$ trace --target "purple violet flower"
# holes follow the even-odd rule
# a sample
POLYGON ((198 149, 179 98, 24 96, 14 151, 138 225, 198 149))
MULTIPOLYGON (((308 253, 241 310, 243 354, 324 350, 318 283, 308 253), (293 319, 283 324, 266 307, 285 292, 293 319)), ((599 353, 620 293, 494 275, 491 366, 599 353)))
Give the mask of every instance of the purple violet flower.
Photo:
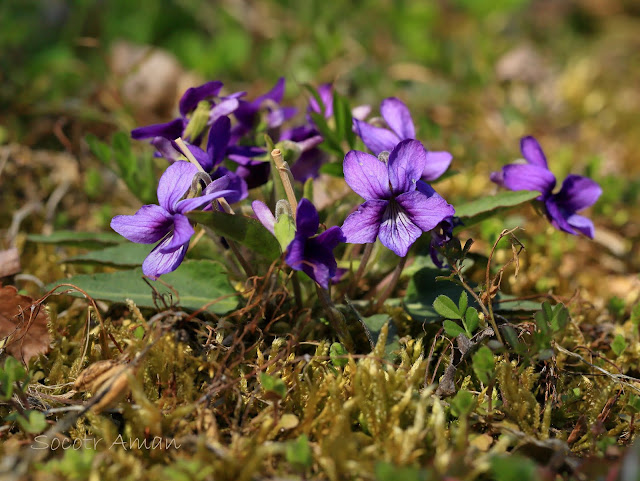
POLYGON ((511 164, 504 166, 500 172, 493 172, 490 177, 492 181, 510 190, 524 190, 537 191, 542 194, 536 199, 543 202, 546 217, 555 228, 577 236, 579 232, 590 238, 594 238, 594 226, 591 220, 575 213, 594 204, 601 194, 602 190, 598 183, 586 177, 575 175, 570 175, 566 177, 559 192, 554 194, 553 190, 556 185, 556 179, 553 173, 549 170, 544 153, 536 139, 530 135, 521 139, 520 144, 522 154, 527 163, 523 164, 511 164))
MULTIPOLYGON (((295 236, 286 249, 285 261, 292 269, 302 271, 323 288, 328 289, 330 280, 336 276, 338 271, 333 251, 339 243, 345 242, 345 237, 340 227, 334 226, 316 236, 319 226, 319 215, 314 205, 308 199, 302 198, 299 203, 297 208, 296 231, 295 236)), ((276 220, 269 208, 262 201, 253 201, 252 207, 258 219, 271 233, 275 235, 274 227, 276 220)))
MULTIPOLYGON (((160 137, 172 141, 179 137, 185 137, 185 132, 190 120, 190 114, 194 112, 200 102, 210 99, 210 108, 209 115, 206 125, 210 125, 220 117, 234 112, 239 106, 239 98, 245 95, 245 92, 238 92, 222 98, 217 97, 223 85, 220 81, 211 81, 200 86, 187 89, 181 98, 179 104, 180 117, 166 123, 156 124, 134 129, 131 133, 132 138, 137 140, 160 137), (211 99, 219 99, 217 103, 211 99)), ((197 139, 184 138, 198 144, 197 139)))
POLYGON ((333 252, 337 245, 345 241, 345 237, 340 227, 334 226, 316 236, 319 225, 319 215, 313 204, 308 199, 302 198, 299 203, 297 209, 296 232, 295 237, 288 247, 285 257, 286 262, 293 270, 301 270, 322 287, 328 289, 330 279, 336 275, 337 265, 333 252))
POLYGON ((133 215, 118 215, 111 220, 111 227, 122 236, 135 243, 149 244, 161 241, 151 251, 142 264, 143 274, 155 280, 161 275, 175 270, 183 260, 189 245, 190 239, 195 232, 185 213, 203 206, 215 199, 229 194, 233 191, 225 190, 229 181, 227 177, 222 177, 208 185, 202 197, 182 199, 191 187, 192 180, 198 169, 192 163, 180 161, 170 165, 160 179, 157 191, 159 205, 144 205, 133 215))
POLYGON ((241 133, 245 133, 253 129, 258 119, 258 115, 263 106, 267 109, 267 128, 277 128, 296 114, 297 109, 292 107, 281 107, 279 104, 283 98, 285 90, 285 79, 281 77, 270 91, 258 97, 252 101, 247 101, 241 100, 234 114, 240 124, 239 126, 241 133))
POLYGON ((246 198, 248 190, 262 185, 268 181, 270 172, 269 163, 253 159, 267 153, 264 149, 253 146, 244 146, 234 145, 237 140, 233 138, 230 119, 224 116, 217 119, 211 126, 207 143, 206 152, 198 147, 192 146, 187 146, 206 172, 211 172, 213 177, 217 176, 213 169, 224 169, 224 173, 231 172, 223 167, 219 167, 226 157, 238 164, 236 171, 232 176, 234 181, 233 185, 239 188, 240 196, 234 200, 226 199, 231 203, 246 198))
POLYGON ((406 256, 410 247, 423 233, 431 230, 446 218, 455 214, 454 208, 450 205, 429 186, 419 180, 427 162, 427 152, 418 140, 403 140, 393 148, 386 163, 367 153, 351 150, 345 157, 343 168, 345 181, 356 193, 365 199, 364 203, 354 212, 347 217, 342 227, 347 243, 372 243, 378 236, 382 244, 401 257, 406 256))
MULTIPOLYGON (((377 156, 384 151, 391 152, 400 141, 408 139, 415 139, 415 127, 409 110, 405 104, 394 96, 383 100, 380 107, 381 114, 389 129, 378 127, 363 121, 354 119, 355 132, 360 136, 365 145, 377 156)), ((421 178, 426 181, 433 181, 440 177, 448 168, 452 160, 452 155, 445 151, 427 151, 427 160, 421 178)))

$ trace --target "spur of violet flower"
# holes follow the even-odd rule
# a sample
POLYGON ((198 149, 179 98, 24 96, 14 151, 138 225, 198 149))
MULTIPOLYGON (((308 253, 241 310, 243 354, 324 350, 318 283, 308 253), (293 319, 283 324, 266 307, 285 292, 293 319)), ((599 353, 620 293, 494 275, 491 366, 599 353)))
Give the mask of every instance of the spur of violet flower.
POLYGON ((535 138, 527 135, 520 140, 521 151, 526 163, 522 164, 511 164, 504 166, 500 172, 493 172, 490 177, 492 181, 510 190, 523 190, 538 191, 541 195, 536 199, 543 203, 546 217, 555 228, 574 235, 581 233, 590 238, 594 238, 594 226, 591 220, 576 213, 594 204, 601 194, 602 190, 598 183, 586 177, 575 175, 568 175, 562 185, 560 191, 553 193, 556 182, 554 174, 549 170, 544 152, 535 138))
MULTIPOLYGON (((394 97, 382 100, 380 107, 381 115, 389 128, 376 127, 370 123, 354 119, 354 129, 365 145, 369 149, 377 156, 384 151, 391 152, 400 141, 408 139, 415 139, 415 127, 409 110, 403 102, 394 97)), ((421 178, 426 181, 433 181, 440 177, 448 168, 452 160, 452 155, 445 151, 426 151, 427 159, 421 178)))
POLYGON ((180 161, 169 166, 159 181, 157 192, 159 205, 144 205, 133 215, 117 215, 111 221, 111 228, 127 239, 136 243, 149 244, 161 241, 151 251, 142 264, 143 274, 155 280, 161 275, 175 270, 183 260, 195 230, 184 213, 202 207, 215 199, 233 193, 233 191, 225 190, 229 182, 227 177, 221 177, 208 185, 203 196, 199 197, 182 199, 191 187, 193 177, 198 171, 197 167, 188 162, 180 161))
MULTIPOLYGON (((296 229, 295 236, 286 249, 285 261, 292 269, 302 271, 323 288, 328 288, 330 280, 336 276, 337 270, 337 264, 333 252, 337 245, 345 241, 345 237, 341 229, 336 226, 330 228, 316 236, 319 226, 319 215, 314 205, 307 199, 303 197, 298 204, 296 218, 296 229)), ((253 201, 252 206, 259 221, 274 235, 276 219, 266 205, 259 201, 253 201)))
POLYGON ((364 203, 354 212, 347 217, 342 227, 347 243, 372 243, 377 238, 387 247, 399 256, 404 257, 413 243, 425 232, 429 231, 455 212, 454 208, 449 204, 429 186, 420 180, 427 161, 427 154, 422 144, 416 140, 403 140, 393 148, 386 163, 367 153, 351 150, 345 157, 343 167, 345 181, 356 193, 365 199, 364 203))

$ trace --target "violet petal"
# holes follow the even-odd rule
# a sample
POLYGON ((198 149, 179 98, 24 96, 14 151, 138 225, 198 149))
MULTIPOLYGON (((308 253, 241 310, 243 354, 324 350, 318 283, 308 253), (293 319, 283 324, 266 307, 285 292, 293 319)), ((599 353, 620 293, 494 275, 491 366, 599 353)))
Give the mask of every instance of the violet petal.
POLYGON ((212 125, 209 134, 207 145, 207 153, 212 161, 212 167, 204 170, 210 171, 214 167, 220 164, 224 159, 230 139, 231 122, 229 118, 224 116, 217 119, 212 125))
POLYGON ((416 225, 411 220, 408 215, 398 203, 392 200, 384 211, 383 220, 380 226, 379 235, 380 242, 399 256, 402 257, 406 256, 411 245, 422 235, 423 231, 416 225))
POLYGON ((403 140, 391 151, 388 162, 389 179, 393 192, 396 194, 412 191, 416 189, 416 184, 420 179, 424 171, 427 159, 426 152, 421 142, 414 140, 403 140))
POLYGON ((169 213, 175 213, 175 207, 178 202, 185 194, 191 186, 193 177, 198 171, 197 167, 189 162, 185 161, 178 161, 168 167, 159 180, 157 195, 160 206, 164 207, 169 213))
POLYGON ((180 100, 179 107, 180 114, 184 117, 195 108, 199 102, 218 95, 223 85, 221 81, 211 81, 200 86, 187 89, 180 100))
POLYGON ((595 230, 593 222, 589 219, 583 216, 576 214, 572 214, 567 219, 567 223, 573 227, 576 230, 582 233, 586 236, 592 239, 594 238, 595 230))
POLYGON ((401 195, 396 198, 396 202, 403 208, 412 223, 416 225, 425 232, 434 228, 441 222, 448 217, 454 215, 455 211, 453 207, 444 200, 440 195, 436 194, 429 197, 418 191, 413 191, 401 195))
POLYGON ((397 98, 393 97, 382 100, 380 108, 381 114, 388 125, 400 139, 415 139, 415 129, 411 115, 406 105, 397 98))
POLYGON ((576 212, 591 206, 595 203, 602 193, 602 189, 598 183, 586 177, 575 175, 570 175, 565 178, 560 191, 555 196, 555 200, 561 208, 569 212, 576 212))
POLYGON ((450 165, 453 157, 451 153, 444 151, 427 151, 427 160, 421 178, 427 181, 432 181, 437 179, 446 172, 450 165))
POLYGON ((319 226, 319 216, 315 207, 309 199, 304 198, 299 201, 297 208, 296 223, 297 234, 301 235, 308 238, 316 234, 319 226))
POLYGON ((510 164, 503 167, 503 183, 506 188, 516 191, 521 190, 537 191, 541 193, 543 197, 550 194, 555 186, 556 180, 552 172, 540 166, 531 164, 510 164))
POLYGON ((156 124, 134 129, 131 132, 131 137, 137 140, 156 137, 162 137, 172 141, 179 137, 181 137, 184 129, 184 123, 182 119, 174 119, 174 120, 166 123, 156 124))
POLYGON ((401 139, 394 133, 387 129, 376 127, 366 122, 354 119, 353 121, 356 133, 360 136, 365 146, 377 156, 383 151, 392 151, 401 139))
POLYGON ((267 228, 271 233, 271 234, 275 235, 275 231, 274 228, 276 220, 273 214, 267 205, 261 201, 257 200, 252 202, 252 208, 257 218, 265 228, 267 228))
POLYGON ((525 136, 520 141, 521 151, 525 160, 531 164, 548 169, 547 161, 543 151, 537 140, 531 136, 525 136))
POLYGON ((384 200, 374 200, 367 201, 360 206, 357 211, 350 214, 345 220, 342 226, 342 230, 346 238, 345 242, 359 244, 374 242, 378 235, 383 216, 389 202, 384 200))
POLYGON ((166 210, 157 205, 144 205, 133 215, 118 215, 113 218, 110 225, 112 229, 130 241, 137 243, 147 244, 154 243, 160 240, 171 230, 173 223, 173 216, 169 214, 166 210))
POLYGON ((346 154, 343 165, 344 179, 351 189, 366 200, 388 198, 391 194, 389 187, 389 182, 388 169, 386 165, 375 157, 369 154, 363 152, 352 150, 346 154))
POLYGON ((188 243, 170 253, 166 254, 161 252, 162 248, 171 242, 173 236, 169 236, 154 248, 146 258, 142 265, 143 274, 155 280, 161 275, 174 271, 182 262, 186 254, 188 247, 188 243))
POLYGON ((169 239, 171 240, 166 243, 162 243, 162 247, 158 249, 160 253, 165 254, 171 253, 180 248, 184 245, 189 243, 190 239, 195 232, 193 227, 186 216, 177 213, 174 217, 174 225, 173 232, 169 239))

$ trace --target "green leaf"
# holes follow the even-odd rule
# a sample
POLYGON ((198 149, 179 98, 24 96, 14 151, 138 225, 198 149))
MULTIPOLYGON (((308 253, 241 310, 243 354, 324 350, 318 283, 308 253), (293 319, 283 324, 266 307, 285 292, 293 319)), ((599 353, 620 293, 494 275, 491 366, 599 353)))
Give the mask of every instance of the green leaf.
POLYGON ((26 417, 19 415, 16 418, 16 420, 23 430, 26 432, 34 434, 42 432, 47 426, 46 418, 42 412, 33 410, 25 411, 26 417))
POLYGON ((617 334, 611 344, 611 348, 618 358, 623 352, 624 352, 628 345, 623 335, 619 334, 617 334))
POLYGON ((211 229, 217 234, 235 241, 247 247, 255 253, 264 257, 271 261, 279 257, 281 253, 280 245, 276 239, 258 220, 248 217, 240 215, 235 215, 219 212, 194 212, 188 213, 188 218, 193 221, 204 225, 211 229))
POLYGON ((295 236, 296 230, 296 226, 292 216, 287 214, 280 214, 274 225, 275 236, 283 253, 287 248, 295 236))
POLYGON ((346 141, 351 149, 355 147, 356 136, 353 130, 353 121, 351 112, 351 108, 347 99, 334 90, 333 95, 333 112, 336 128, 335 130, 339 138, 346 141))
POLYGON ((468 304, 468 299, 467 292, 463 291, 460 296, 458 304, 458 311, 461 316, 464 317, 468 304))
POLYGON ((492 351, 486 346, 481 346, 472 357, 473 370, 478 378, 484 385, 488 385, 494 377, 495 371, 495 360, 492 351))
POLYGON ((334 342, 330 347, 329 357, 332 363, 335 367, 345 367, 348 363, 348 352, 346 348, 342 344, 338 342, 334 342))
POLYGON ((457 306, 453 300, 445 295, 439 295, 435 300, 433 304, 435 311, 443 317, 447 319, 455 319, 459 320, 463 318, 462 317, 459 311, 457 306))
POLYGON ((287 442, 285 454, 287 462, 295 466, 303 468, 307 468, 311 466, 313 460, 311 447, 310 447, 308 438, 304 433, 295 440, 287 442))
POLYGON ((73 231, 61 230, 56 231, 49 235, 31 234, 27 235, 27 240, 33 242, 93 248, 97 248, 112 245, 121 244, 127 240, 115 232, 79 232, 73 231))
POLYGON ((22 364, 16 359, 10 356, 5 359, 4 365, 0 371, 0 400, 6 401, 12 398, 16 381, 24 381, 27 377, 27 372, 22 364))
POLYGON ((463 328, 456 323, 448 319, 444 321, 443 326, 447 335, 452 337, 456 337, 461 334, 463 334, 468 337, 470 337, 463 328))
POLYGON ((475 331, 476 331, 479 325, 479 315, 477 310, 473 307, 469 307, 465 313, 465 317, 463 321, 465 328, 471 336, 475 331))
POLYGON ((318 172, 330 175, 334 177, 344 177, 343 164, 340 162, 330 162, 322 165, 318 172))
POLYGON ((458 298, 464 289, 460 286, 448 280, 436 280, 438 276, 450 275, 450 271, 426 267, 419 270, 414 274, 409 283, 404 300, 404 306, 408 313, 415 319, 421 322, 440 322, 442 317, 436 311, 433 306, 436 299, 439 295, 444 295, 450 298, 458 298))
MULTIPOLYGON (((209 306, 206 310, 218 314, 224 314, 237 307, 235 292, 229 283, 224 268, 217 262, 201 260, 187 260, 175 271, 164 275, 157 281, 149 281, 158 294, 172 300, 183 308, 197 310, 206 304, 223 296, 230 296, 209 306), (170 285, 178 294, 178 298, 165 284, 170 285)), ((84 290, 95 299, 117 302, 123 302, 127 299, 131 299, 140 307, 156 307, 154 292, 144 280, 141 268, 126 270, 109 273, 101 273, 90 275, 79 275, 50 284, 44 288, 49 290, 62 282, 72 284, 84 290)), ((77 297, 82 297, 81 293, 72 290, 68 294, 77 297)), ((162 306, 162 302, 158 301, 157 305, 162 306)))
POLYGON ((109 145, 99 140, 96 136, 92 134, 88 134, 85 139, 92 153, 105 165, 109 166, 111 159, 112 153, 111 149, 109 145))
POLYGON ((455 397, 451 399, 450 405, 452 414, 458 418, 467 416, 471 412, 475 406, 475 399, 472 393, 466 390, 459 390, 455 397))
POLYGON ((314 179, 310 177, 305 182, 303 188, 303 197, 309 200, 313 201, 313 191, 314 191, 313 187, 314 179))
POLYGON ((99 250, 92 251, 67 258, 61 261, 65 263, 80 263, 119 266, 131 267, 140 266, 151 250, 153 246, 144 244, 126 243, 121 245, 109 247, 99 250))
POLYGON ((398 332, 394 322, 387 314, 374 314, 374 315, 362 318, 368 332, 374 344, 377 344, 382 328, 387 321, 389 322, 388 334, 385 346, 385 356, 389 359, 395 358, 395 352, 400 348, 398 332))
MULTIPOLYGON (((157 183, 154 173, 152 156, 148 153, 138 156, 131 150, 131 140, 129 134, 124 132, 116 132, 112 139, 112 158, 117 167, 115 171, 123 180, 131 192, 139 198, 145 204, 156 203, 156 187, 157 183)), ((100 155, 105 155, 102 151, 100 155)))
POLYGON ((336 136, 335 132, 331 130, 325 118, 322 114, 315 112, 310 112, 310 115, 314 123, 324 140, 320 145, 320 147, 338 155, 340 157, 344 157, 344 152, 340 143, 340 139, 336 136))
POLYGON ((640 412, 640 396, 630 393, 628 398, 627 405, 628 409, 633 413, 636 414, 640 412))
POLYGON ((554 306, 553 313, 553 317, 551 322, 551 326, 554 332, 559 332, 563 330, 567 325, 569 321, 569 312, 567 308, 561 303, 554 306))
POLYGON ((633 324, 637 326, 640 325, 640 302, 638 302, 632 309, 630 319, 633 324))
POLYGON ((476 200, 456 206, 456 216, 460 217, 464 225, 454 229, 454 234, 465 228, 469 227, 486 219, 522 204, 532 201, 540 195, 538 192, 528 191, 504 191, 492 196, 482 197, 476 200))
POLYGON ((493 474, 493 478, 497 481, 533 481, 539 478, 535 477, 536 469, 535 463, 529 459, 518 455, 511 455, 507 456, 496 456, 491 459, 491 470, 493 474))
POLYGON ((425 481, 433 479, 428 471, 410 466, 396 466, 388 462, 378 462, 375 467, 375 481, 425 481))
POLYGON ((511 326, 505 325, 500 329, 504 336, 507 342, 514 350, 518 354, 522 355, 526 353, 527 349, 526 345, 519 340, 516 331, 511 326))
POLYGON ((280 399, 284 398, 286 394, 287 389, 285 383, 279 378, 270 375, 266 373, 262 372, 260 375, 260 382, 265 392, 270 394, 280 399))

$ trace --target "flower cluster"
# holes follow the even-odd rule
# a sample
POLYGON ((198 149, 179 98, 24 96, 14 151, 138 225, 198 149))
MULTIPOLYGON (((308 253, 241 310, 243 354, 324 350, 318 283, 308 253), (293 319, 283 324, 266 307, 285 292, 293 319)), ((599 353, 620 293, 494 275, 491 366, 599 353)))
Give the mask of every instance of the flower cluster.
MULTIPOLYGON (((158 184, 158 205, 144 205, 136 214, 115 216, 111 224, 113 229, 131 241, 141 243, 157 243, 143 264, 144 274, 154 279, 177 268, 185 256, 195 229, 185 213, 197 209, 211 210, 220 202, 236 203, 246 198, 250 190, 264 185, 272 179, 265 135, 280 145, 289 146, 292 178, 300 182, 318 178, 322 165, 333 160, 323 144, 328 125, 335 125, 334 105, 339 105, 344 120, 344 104, 335 104, 333 87, 328 84, 320 86, 317 97, 310 98, 303 124, 290 126, 297 109, 281 105, 286 82, 281 78, 270 91, 252 100, 247 100, 245 91, 221 95, 223 83, 215 81, 187 90, 179 102, 179 116, 170 122, 138 128, 132 131, 133 139, 148 139, 156 149, 156 156, 167 159, 168 165, 158 184), (202 178, 209 184, 203 191, 196 180, 202 178)), ((319 234, 320 216, 312 202, 304 198, 294 207, 295 188, 287 184, 287 212, 282 219, 286 224, 285 235, 276 231, 283 226, 264 202, 254 201, 252 205, 256 217, 280 242, 285 261, 292 269, 302 271, 322 287, 327 288, 340 270, 333 252, 340 243, 363 244, 377 241, 401 257, 407 256, 410 248, 423 233, 429 233, 432 259, 438 265, 437 249, 452 239, 454 226, 460 223, 453 207, 428 184, 442 176, 452 163, 450 152, 429 150, 416 138, 416 129, 407 105, 392 96, 380 104, 380 117, 368 118, 371 109, 366 105, 355 108, 346 124, 346 135, 354 148, 354 132, 372 154, 352 149, 343 157, 344 182, 365 201, 353 207, 341 226, 329 227, 319 234)), ((521 139, 521 148, 526 164, 509 164, 491 175, 492 180, 508 189, 537 191, 547 217, 556 228, 572 234, 594 235, 593 223, 576 212, 592 205, 602 192, 598 184, 585 177, 569 175, 557 193, 553 192, 556 180, 537 141, 532 136, 521 139)))

